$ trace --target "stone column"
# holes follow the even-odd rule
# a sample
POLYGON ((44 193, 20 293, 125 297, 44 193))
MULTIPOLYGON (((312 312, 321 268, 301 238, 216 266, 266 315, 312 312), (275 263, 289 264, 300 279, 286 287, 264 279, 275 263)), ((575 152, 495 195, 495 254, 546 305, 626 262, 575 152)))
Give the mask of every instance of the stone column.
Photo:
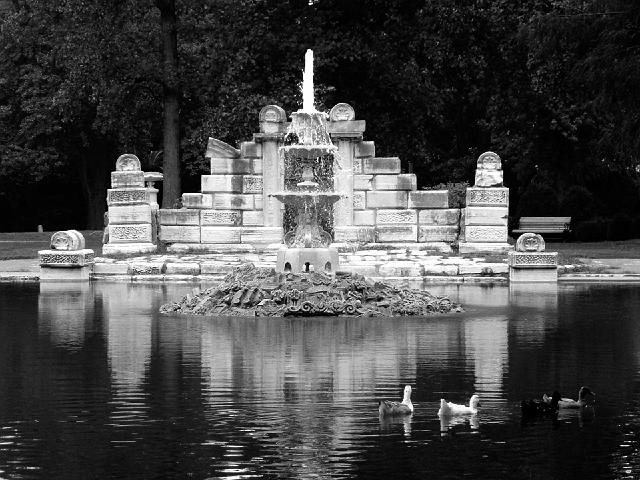
POLYGON ((93 250, 85 248, 85 240, 81 233, 75 230, 68 230, 54 233, 51 239, 49 250, 42 250, 38 252, 40 263, 40 282, 53 281, 89 281, 91 271, 94 261, 94 254, 93 250))
POLYGON ((338 239, 355 237, 356 232, 352 232, 354 224, 354 171, 355 145, 362 141, 365 128, 365 121, 356 121, 353 107, 345 103, 339 103, 331 109, 327 125, 332 141, 338 148, 338 154, 334 163, 334 190, 343 197, 335 203, 333 213, 334 236, 338 239))
POLYGON ((508 244, 508 217, 509 189, 503 186, 503 176, 500 157, 492 152, 484 152, 478 159, 475 181, 475 186, 467 189, 466 206, 464 213, 464 241, 459 243, 459 253, 490 252, 507 252, 513 248, 508 244))
POLYGON ((509 278, 510 284, 534 282, 541 283, 556 283, 558 279, 557 270, 557 252, 546 252, 544 239, 541 235, 533 233, 524 233, 517 239, 515 251, 508 252, 509 274, 509 278))
POLYGON ((262 144, 263 191, 262 192, 264 227, 282 227, 283 223, 282 212, 282 204, 275 198, 271 194, 284 190, 284 165, 278 149, 282 144, 287 125, 285 112, 281 107, 274 105, 269 105, 262 108, 259 115, 260 127, 260 133, 254 135, 254 141, 262 144))

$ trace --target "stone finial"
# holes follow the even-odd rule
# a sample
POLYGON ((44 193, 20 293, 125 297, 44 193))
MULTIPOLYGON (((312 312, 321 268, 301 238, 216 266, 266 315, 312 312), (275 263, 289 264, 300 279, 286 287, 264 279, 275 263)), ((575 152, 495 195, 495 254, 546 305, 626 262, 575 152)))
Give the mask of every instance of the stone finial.
POLYGON ((499 156, 493 152, 489 151, 480 155, 478 159, 477 166, 478 169, 493 170, 501 170, 501 160, 499 156))
POLYGON ((348 121, 355 120, 355 112, 353 108, 349 104, 345 103, 337 103, 331 110, 329 115, 330 121, 348 121))
POLYGON ((533 233, 524 233, 517 239, 515 249, 518 252, 541 252, 545 251, 545 243, 543 238, 541 235, 533 233))
POLYGON ((279 123, 283 123, 287 120, 285 111, 280 107, 276 105, 267 105, 261 109, 259 115, 259 119, 260 123, 264 122, 279 123))
POLYGON ((51 250, 56 250, 73 251, 85 249, 85 240, 82 234, 75 230, 67 230, 65 231, 59 231, 53 234, 51 238, 50 245, 51 250))
POLYGON ((141 165, 140 161, 136 155, 130 154, 122 154, 116 161, 116 171, 141 171, 141 165))

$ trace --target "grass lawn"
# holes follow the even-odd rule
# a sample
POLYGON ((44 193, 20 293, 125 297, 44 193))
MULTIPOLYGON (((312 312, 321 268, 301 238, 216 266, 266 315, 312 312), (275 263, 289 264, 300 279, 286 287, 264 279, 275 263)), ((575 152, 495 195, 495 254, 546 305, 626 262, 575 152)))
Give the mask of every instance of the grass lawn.
MULTIPOLYGON (((38 258, 38 250, 48 249, 50 245, 50 239, 54 232, 18 232, 4 233, 0 232, 0 260, 25 259, 38 258)), ((80 231, 84 236, 86 244, 86 248, 92 249, 98 254, 101 252, 103 231, 80 231)))

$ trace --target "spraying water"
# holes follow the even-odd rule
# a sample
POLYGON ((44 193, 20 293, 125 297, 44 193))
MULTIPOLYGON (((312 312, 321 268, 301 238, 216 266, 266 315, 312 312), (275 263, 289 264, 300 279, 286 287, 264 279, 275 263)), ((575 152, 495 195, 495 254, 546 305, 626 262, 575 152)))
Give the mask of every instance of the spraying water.
POLYGON ((305 56, 305 67, 303 73, 302 93, 303 95, 303 106, 302 111, 306 113, 311 113, 315 112, 314 101, 313 65, 313 52, 311 49, 307 49, 305 56))

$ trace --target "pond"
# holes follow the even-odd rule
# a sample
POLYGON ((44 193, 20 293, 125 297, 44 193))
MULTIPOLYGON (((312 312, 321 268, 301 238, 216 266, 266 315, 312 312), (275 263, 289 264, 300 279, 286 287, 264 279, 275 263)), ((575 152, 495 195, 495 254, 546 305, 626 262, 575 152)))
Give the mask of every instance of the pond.
POLYGON ((431 290, 465 304, 466 312, 422 318, 233 319, 159 316, 158 306, 193 290, 194 285, 99 283, 85 286, 0 284, 0 479, 315 478, 468 478, 481 479, 640 478, 640 288, 636 286, 563 285, 556 289, 465 286, 435 287, 431 290), (597 394, 594 410, 561 414, 556 422, 546 419, 522 423, 519 402, 558 388, 565 396, 576 397, 579 386, 588 384, 597 394), (441 424, 437 414, 440 397, 462 404, 475 392, 482 398, 478 417, 441 424), (414 415, 408 419, 380 422, 377 412, 378 398, 400 400, 406 384, 413 386, 414 415))

